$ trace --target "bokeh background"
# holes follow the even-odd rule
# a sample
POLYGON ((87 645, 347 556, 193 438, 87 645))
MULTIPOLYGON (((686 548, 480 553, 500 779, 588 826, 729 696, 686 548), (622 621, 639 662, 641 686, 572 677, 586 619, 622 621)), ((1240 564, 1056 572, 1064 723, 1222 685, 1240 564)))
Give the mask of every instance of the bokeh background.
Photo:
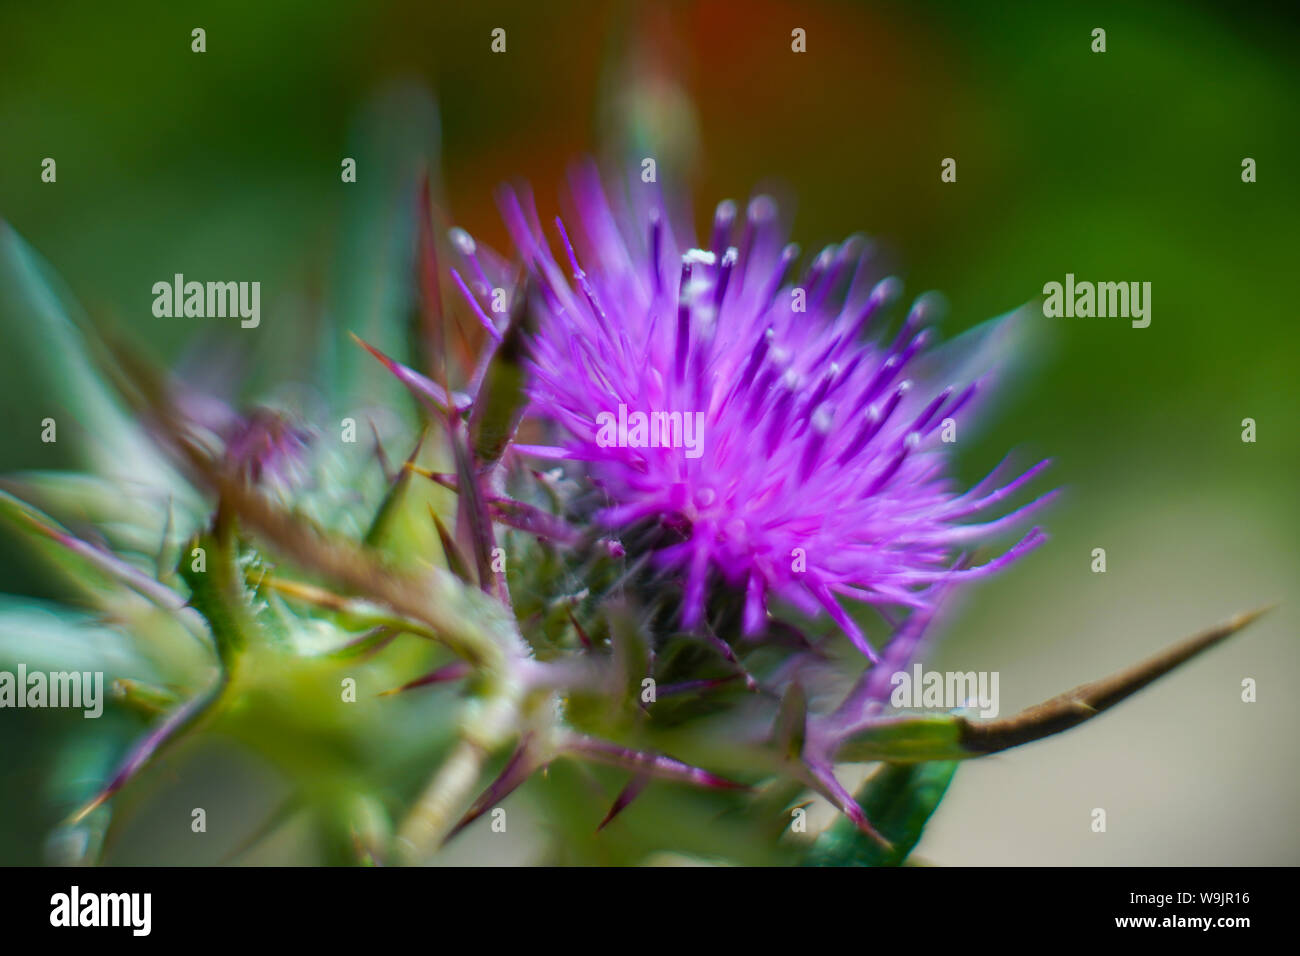
MULTIPOLYGON (((1296 279, 1300 76, 1295 8, 1173 2, 1087 4, 915 2, 449 3, 232 0, 218 4, 5 4, 0 11, 0 214, 54 265, 92 316, 130 330, 163 360, 177 360, 204 321, 153 318, 151 284, 172 274, 261 280, 264 336, 226 335, 253 354, 249 391, 308 372, 312 349, 293 330, 319 312, 346 271, 400 259, 407 237, 384 215, 410 193, 421 155, 433 165, 443 213, 498 249, 506 247, 491 196, 499 181, 525 177, 552 211, 566 167, 574 158, 657 156, 664 186, 687 190, 702 226, 714 202, 769 184, 798 201, 794 232, 806 251, 862 230, 879 239, 913 293, 938 288, 949 300, 951 333, 1035 298, 1047 280, 1150 280, 1153 323, 1141 331, 1118 319, 1043 319, 995 422, 959 449, 961 475, 976 480, 1010 447, 1056 459, 1051 479, 1067 492, 1045 519, 1050 544, 970 594, 931 659, 935 668, 999 670, 1004 714, 1115 669, 1236 611, 1278 600, 1282 606, 1249 631, 1079 731, 962 768, 916 853, 937 864, 1300 864, 1296 730, 1300 711, 1297 377, 1296 279), (341 157, 359 158, 358 184, 340 183, 341 157), (507 29, 507 54, 489 52, 492 28, 507 29), (40 161, 57 158, 58 183, 40 182, 40 161), (1092 808, 1108 810, 1108 833, 1090 832, 1092 808), (1092 548, 1107 549, 1108 573, 1090 572, 1092 548), (1258 680, 1258 703, 1240 702, 1244 677, 1258 680), (190 53, 192 28, 207 30, 207 53, 190 53), (1092 28, 1107 29, 1107 53, 1090 52, 1092 28), (790 52, 792 28, 807 30, 807 53, 790 52), (939 181, 944 157, 957 159, 957 183, 939 181), (1242 158, 1257 160, 1258 182, 1241 182, 1242 158), (1240 441, 1244 417, 1257 421, 1258 442, 1240 441)), ((54 815, 39 784, 67 753, 65 714, 0 712, 0 862, 35 862, 54 815)), ((65 448, 38 441, 48 391, 29 356, 0 348, 0 472, 62 465, 65 448)), ((8 533, 0 541, 0 590, 57 599, 58 586, 8 533)), ((492 860, 472 838, 457 853, 462 863, 492 860)), ((374 302, 343 298, 363 326, 374 302)))

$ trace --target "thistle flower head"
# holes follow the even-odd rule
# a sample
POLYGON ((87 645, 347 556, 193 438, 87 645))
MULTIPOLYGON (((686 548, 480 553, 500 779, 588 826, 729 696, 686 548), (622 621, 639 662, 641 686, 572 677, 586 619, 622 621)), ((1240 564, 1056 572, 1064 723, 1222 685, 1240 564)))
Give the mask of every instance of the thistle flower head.
MULTIPOLYGON (((505 218, 531 279, 508 294, 518 270, 454 229, 463 270, 453 274, 492 340, 460 392, 450 386, 429 190, 421 189, 419 265, 425 364, 439 382, 362 343, 418 399, 419 419, 372 426, 374 453, 357 455, 353 417, 342 419, 339 447, 295 410, 311 396, 241 411, 187 374, 166 375, 124 343, 104 343, 106 383, 77 376, 90 366, 70 321, 47 311, 50 334, 66 343, 78 417, 130 458, 135 496, 166 505, 145 508, 122 491, 120 460, 85 476, 30 475, 0 491, 0 515, 45 543, 134 650, 135 670, 167 686, 127 677, 120 699, 158 719, 67 823, 58 847, 97 857, 112 798, 179 738, 223 721, 278 758, 289 740, 321 758, 287 762, 303 800, 336 846, 353 845, 357 860, 421 860, 544 768, 572 759, 629 775, 599 827, 618 817, 652 780, 708 788, 726 804, 740 859, 753 848, 806 862, 897 865, 909 854, 960 760, 1000 752, 1084 722, 1252 621, 1244 614, 1113 677, 1088 683, 1012 717, 973 721, 959 709, 917 714, 891 708, 893 676, 912 661, 947 592, 963 580, 997 571, 1043 538, 1037 529, 982 566, 965 550, 1020 521, 1050 495, 1007 514, 1008 502, 1044 465, 1011 479, 995 473, 966 491, 949 477, 945 449, 966 424, 1008 348, 1008 320, 990 322, 939 349, 931 345, 932 300, 921 299, 896 329, 885 318, 900 283, 875 276, 869 248, 858 238, 826 249, 798 277, 771 199, 719 206, 707 244, 679 241, 662 204, 639 188, 630 212, 616 212, 589 169, 575 182, 576 219, 544 231, 527 192, 503 194, 505 218), (394 832, 384 818, 395 742, 428 743, 426 712, 364 706, 353 671, 382 697, 463 683, 455 743, 394 832), (874 663, 849 670, 806 640, 769 600, 831 617, 874 663), (821 795, 845 815, 810 844, 796 839, 763 850, 777 822, 794 818, 806 790, 821 795), (891 631, 878 658, 842 599, 876 605, 891 631), (302 719, 341 667, 348 720, 331 704, 314 723, 302 719), (885 763, 853 795, 836 776, 841 763, 885 763), (456 494, 455 520, 445 521, 417 474, 456 494), (559 474, 510 468, 521 453, 572 462, 559 474), (552 430, 552 445, 516 442, 524 413, 552 430), (384 450, 385 436, 402 438, 410 453, 396 470, 384 450), (490 757, 511 754, 472 804, 490 757), (94 533, 85 539, 44 506, 79 524, 96 514, 94 533), (428 561, 435 533, 447 569, 428 561), (336 756, 385 753, 370 765, 336 756)), ((16 262, 20 301, 54 303, 28 249, 0 227, 0 270, 16 262)), ((591 777, 555 773, 547 798, 582 803, 593 793, 591 777)), ((686 811, 704 828, 716 829, 718 803, 686 811)), ((625 851, 636 860, 663 841, 653 831, 625 851)), ((359 401, 352 375, 330 379, 359 401)))
MULTIPOLYGON (((1001 531, 1047 499, 992 521, 985 515, 1040 470, 1042 464, 1006 484, 994 477, 963 493, 948 475, 943 428, 956 429, 971 411, 991 368, 969 371, 931 349, 934 300, 920 298, 897 329, 887 334, 885 314, 902 289, 894 277, 874 282, 871 248, 858 237, 827 248, 796 278, 797 247, 786 244, 774 200, 759 195, 743 212, 730 200, 719 205, 705 246, 680 241, 661 203, 650 199, 637 211, 615 213, 594 171, 583 169, 573 183, 577 230, 556 219, 557 258, 527 193, 502 192, 502 207, 512 238, 538 286, 539 323, 531 351, 530 414, 551 421, 559 435, 556 446, 520 446, 523 451, 581 461, 609 503, 595 517, 615 530, 651 518, 676 529, 677 539, 656 548, 655 562, 684 581, 681 626, 688 630, 700 625, 713 580, 744 592, 743 631, 752 638, 765 628, 767 602, 773 595, 810 614, 825 610, 863 652, 875 660, 875 652, 840 600, 925 609, 938 581, 991 574, 1043 539, 1036 527, 1000 557, 976 568, 956 568, 965 546, 1001 531)), ((496 282, 472 241, 458 231, 458 244, 479 289, 496 282)), ((460 282, 491 332, 497 331, 466 283, 460 282)))
POLYGON ((246 415, 240 415, 231 420, 222 433, 226 446, 225 452, 230 467, 253 483, 261 482, 266 477, 290 486, 302 471, 306 447, 310 437, 308 432, 292 423, 286 416, 273 409, 258 407, 246 415))

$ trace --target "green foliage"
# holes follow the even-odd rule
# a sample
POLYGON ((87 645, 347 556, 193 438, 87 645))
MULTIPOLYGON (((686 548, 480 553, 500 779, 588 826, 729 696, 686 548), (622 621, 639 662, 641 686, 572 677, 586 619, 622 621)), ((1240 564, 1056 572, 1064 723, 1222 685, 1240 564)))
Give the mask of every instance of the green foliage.
POLYGON ((808 852, 804 864, 815 866, 896 866, 902 864, 921 837, 925 825, 943 797, 958 766, 957 762, 929 762, 904 764, 883 764, 866 782, 856 796, 858 803, 876 828, 891 845, 887 848, 864 835, 846 819, 838 820, 819 836, 808 852))

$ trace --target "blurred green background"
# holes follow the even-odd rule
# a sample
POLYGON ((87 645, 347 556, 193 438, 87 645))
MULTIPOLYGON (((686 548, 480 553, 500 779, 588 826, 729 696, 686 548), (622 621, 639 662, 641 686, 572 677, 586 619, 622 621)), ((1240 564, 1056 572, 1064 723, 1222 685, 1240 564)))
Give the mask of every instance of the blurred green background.
MULTIPOLYGON (((1003 713, 1108 672, 1235 611, 1280 599, 1282 607, 1250 631, 1083 730, 962 769, 917 853, 940 864, 1300 864, 1295 732, 1300 711, 1297 469, 1300 465, 1295 278, 1300 30, 1292 10, 1187 3, 997 4, 941 2, 338 3, 306 2, 191 4, 7 4, 0 8, 0 214, 56 268, 92 315, 130 329, 160 357, 174 360, 204 321, 154 319, 151 285, 174 274, 261 280, 264 335, 227 334, 261 366, 255 386, 307 374, 314 348, 282 330, 318 312, 339 274, 388 243, 400 261, 402 236, 358 233, 347 211, 350 189, 388 201, 411 189, 415 168, 362 162, 356 186, 339 182, 341 157, 421 148, 436 162, 445 214, 497 249, 506 247, 491 195, 499 181, 526 177, 552 211, 566 165, 580 155, 659 155, 664 185, 689 190, 701 226, 714 202, 774 181, 798 201, 794 235, 807 251, 861 230, 882 240, 913 293, 939 288, 951 302, 950 333, 1013 308, 1064 277, 1152 282, 1152 325, 1139 331, 1120 319, 1044 319, 1022 375, 979 440, 960 445, 960 473, 974 481, 1011 448, 1056 459, 1050 478, 1067 493, 1043 521, 1053 540, 1010 572, 975 589, 933 656, 934 667, 1000 671, 1003 713), (1108 810, 1109 832, 1089 831, 1091 808, 1108 810), (1092 548, 1107 548, 1108 573, 1090 573, 1092 548), (1240 702, 1242 678, 1258 679, 1258 703, 1240 702), (507 54, 489 52, 492 28, 507 29, 507 54), (42 158, 57 159, 58 183, 40 182, 42 158), (792 28, 807 30, 807 54, 790 52, 792 28), (1090 52, 1092 28, 1107 29, 1107 53, 1090 52), (192 28, 207 30, 207 53, 190 52, 192 28), (957 159, 957 183, 939 181, 944 157, 957 159), (1241 182, 1242 158, 1257 160, 1258 182, 1241 182), (1258 422, 1258 443, 1240 441, 1244 417, 1258 422)), ((53 814, 37 792, 66 714, 0 712, 0 862, 34 862, 53 814)), ((0 350, 0 472, 62 465, 64 447, 39 442, 39 419, 53 412, 29 360, 13 348, 0 350)), ((58 590, 8 533, 0 541, 0 590, 56 598, 58 590)), ((471 833, 456 857, 482 861, 471 833)))

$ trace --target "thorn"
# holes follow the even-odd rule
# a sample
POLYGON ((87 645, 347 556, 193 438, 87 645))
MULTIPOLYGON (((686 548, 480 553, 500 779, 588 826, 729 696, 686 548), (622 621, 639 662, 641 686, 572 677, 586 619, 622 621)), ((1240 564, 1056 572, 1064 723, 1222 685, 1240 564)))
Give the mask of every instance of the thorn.
POLYGON ((843 812, 858 830, 878 844, 883 850, 893 851, 891 843, 873 827, 862 808, 836 777, 830 764, 805 764, 803 776, 808 785, 843 812))
POLYGON ((449 473, 435 472, 408 462, 404 465, 405 469, 416 474, 429 479, 453 492, 458 492, 458 486, 456 476, 449 473))
POLYGON ((88 815, 106 802, 112 794, 106 789, 104 789, 84 807, 67 820, 67 825, 74 825, 78 824, 88 815))
POLYGON ((379 625, 359 635, 350 639, 328 654, 335 657, 355 655, 358 660, 367 660, 376 655, 401 633, 399 629, 388 625, 379 625))
POLYGON ((1110 708, 1196 656, 1216 645, 1256 620, 1277 605, 1272 605, 1239 614, 1229 620, 1183 640, 1147 659, 1100 680, 1081 685, 1065 693, 1006 718, 983 721, 961 720, 961 746, 977 755, 992 753, 1041 739, 1071 728, 1110 708))
POLYGON ((434 522, 449 570, 461 581, 472 584, 472 575, 467 561, 457 545, 450 532, 430 504, 429 512, 434 522))
POLYGON ((526 734, 497 777, 489 785, 455 826, 450 830, 442 841, 444 845, 475 820, 512 793, 537 769, 548 765, 549 759, 535 747, 531 735, 526 734))
MULTIPOLYGON (((723 677, 685 681, 673 684, 659 685, 656 696, 660 699, 694 691, 707 691, 730 683, 739 679, 741 675, 733 673, 723 677)), ((649 710, 648 704, 642 709, 649 710)))
POLYGON ((711 789, 751 790, 750 786, 727 779, 661 754, 633 750, 596 738, 580 735, 572 735, 566 748, 569 752, 596 762, 638 772, 668 780, 689 783, 711 789))
POLYGON ((639 774, 632 777, 620 792, 609 810, 596 829, 597 833, 601 831, 617 816, 638 797, 651 780, 647 774, 639 774))
POLYGON ((392 472, 388 458, 384 449, 376 426, 372 417, 367 416, 367 420, 373 435, 375 446, 374 451, 385 477, 386 484, 391 485, 396 479, 396 475, 392 472))
POLYGON ((567 609, 566 613, 580 640, 585 650, 590 650, 592 646, 592 642, 586 632, 573 613, 571 609, 567 609))
POLYGON ((109 781, 89 803, 70 818, 69 825, 75 825, 113 796, 147 766, 153 763, 163 749, 189 730, 212 709, 221 696, 226 686, 226 678, 224 673, 210 688, 175 708, 157 725, 136 742, 119 764, 109 781))
POLYGON ((856 802, 850 799, 848 807, 844 808, 846 813, 858 830, 871 839, 887 852, 893 852, 894 848, 891 842, 887 839, 874 828, 856 802))
POLYGON ((759 689, 756 680, 739 660, 731 646, 719 637, 706 620, 703 629, 704 636, 712 645, 736 670, 736 676, 743 678, 747 690, 756 693, 759 689))
POLYGON ((428 421, 422 423, 420 431, 414 446, 405 460, 404 466, 409 467, 413 465, 421 450, 429 430, 428 421))
POLYGON ((164 526, 155 560, 156 576, 160 581, 167 580, 172 570, 165 566, 167 548, 173 521, 173 499, 169 493, 167 501, 164 526))
POLYGON ((397 687, 380 692, 377 696, 386 697, 419 687, 449 682, 461 679, 472 673, 469 665, 462 661, 456 661, 397 687))

